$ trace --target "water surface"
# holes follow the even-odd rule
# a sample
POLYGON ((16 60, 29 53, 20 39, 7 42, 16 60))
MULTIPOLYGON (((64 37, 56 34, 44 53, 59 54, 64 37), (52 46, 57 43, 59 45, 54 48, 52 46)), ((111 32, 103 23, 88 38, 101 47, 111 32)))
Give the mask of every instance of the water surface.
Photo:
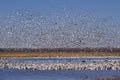
POLYGON ((120 76, 120 70, 113 70, 115 71, 111 70, 98 71, 92 70, 94 71, 84 70, 48 70, 50 71, 46 70, 45 71, 35 70, 26 70, 10 69, 0 69, 0 80, 79 80, 88 78, 86 79, 90 80, 94 80, 96 78, 104 78, 109 77, 113 78, 111 77, 116 77, 120 76))

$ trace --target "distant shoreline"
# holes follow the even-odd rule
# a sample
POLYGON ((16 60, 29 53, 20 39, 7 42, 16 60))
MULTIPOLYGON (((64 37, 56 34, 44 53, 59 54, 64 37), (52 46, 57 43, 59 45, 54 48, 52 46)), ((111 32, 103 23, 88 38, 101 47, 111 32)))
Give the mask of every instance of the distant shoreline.
POLYGON ((118 56, 119 58, 120 54, 120 48, 44 48, 40 49, 30 48, 0 48, 0 58, 5 57, 82 57, 87 56, 85 57, 93 56, 97 57, 112 56, 118 56))
POLYGON ((87 48, 0 48, 0 52, 120 52, 120 48, 115 48, 105 47, 95 48, 91 48, 85 47, 87 48))

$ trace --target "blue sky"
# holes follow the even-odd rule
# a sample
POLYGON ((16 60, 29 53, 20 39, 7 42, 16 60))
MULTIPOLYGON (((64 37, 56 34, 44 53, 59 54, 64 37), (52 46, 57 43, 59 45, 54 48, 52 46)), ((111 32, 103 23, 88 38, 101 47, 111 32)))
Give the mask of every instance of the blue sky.
POLYGON ((1 15, 9 13, 13 11, 24 11, 28 10, 33 11, 44 12, 46 13, 52 10, 56 11, 57 12, 58 12, 63 9, 66 8, 64 9, 71 10, 75 15, 78 12, 87 12, 85 11, 91 12, 102 15, 119 16, 120 14, 120 0, 0 0, 0 15, 1 15))

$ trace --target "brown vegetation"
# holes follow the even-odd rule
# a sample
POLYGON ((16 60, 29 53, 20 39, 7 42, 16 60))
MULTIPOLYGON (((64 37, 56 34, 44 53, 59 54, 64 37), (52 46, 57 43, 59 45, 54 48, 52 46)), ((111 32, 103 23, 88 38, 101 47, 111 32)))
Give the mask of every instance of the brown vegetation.
POLYGON ((120 56, 120 52, 0 52, 0 57, 78 57, 89 56, 87 57, 92 56, 98 56, 96 57, 103 56, 120 56))
POLYGON ((105 48, 50 48, 36 49, 32 48, 34 49, 24 48, 0 48, 0 57, 74 57, 89 56, 120 56, 120 49, 118 48, 112 48, 109 47, 105 48))
POLYGON ((99 79, 94 79, 97 80, 120 80, 120 78, 97 78, 99 79))

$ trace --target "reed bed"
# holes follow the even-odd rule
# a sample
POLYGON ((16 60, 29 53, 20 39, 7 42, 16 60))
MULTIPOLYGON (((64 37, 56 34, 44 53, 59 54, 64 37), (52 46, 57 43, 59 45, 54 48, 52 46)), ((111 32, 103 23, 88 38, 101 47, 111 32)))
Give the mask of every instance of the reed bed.
POLYGON ((115 56, 119 57, 120 56, 120 52, 0 52, 0 56, 1 58, 6 57, 85 57, 83 56, 90 57, 88 56, 98 57, 111 56, 115 56))

